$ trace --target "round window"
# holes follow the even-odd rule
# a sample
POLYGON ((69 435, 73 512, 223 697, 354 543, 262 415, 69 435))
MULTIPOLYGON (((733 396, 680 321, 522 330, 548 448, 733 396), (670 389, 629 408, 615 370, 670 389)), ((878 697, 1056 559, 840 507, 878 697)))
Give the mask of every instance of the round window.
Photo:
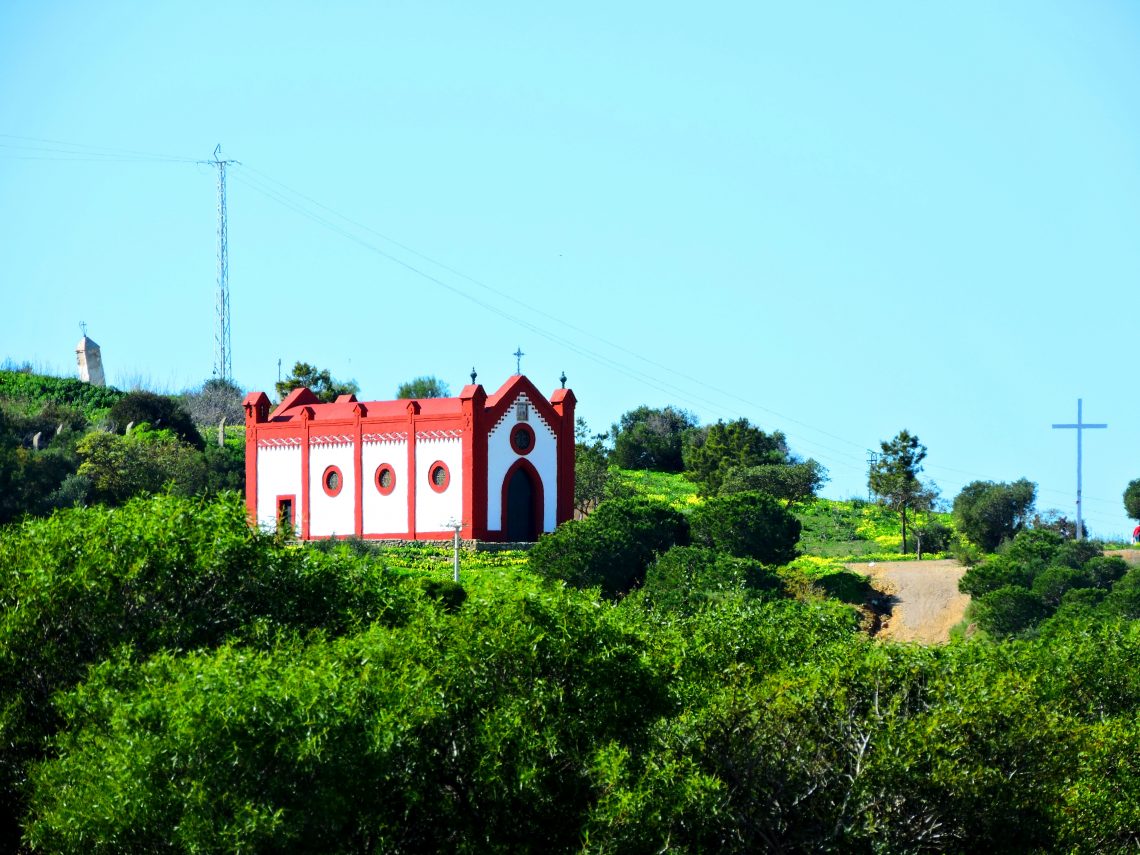
POLYGON ((523 455, 529 454, 535 445, 535 435, 533 430, 529 425, 520 423, 513 428, 510 435, 510 442, 513 450, 517 453, 523 455))
POLYGON ((388 495, 392 493, 395 487, 396 479, 393 467, 389 464, 383 464, 376 470, 375 481, 378 491, 383 495, 388 495))
POLYGON ((330 466, 325 470, 322 480, 323 488, 327 495, 332 496, 338 495, 343 485, 343 476, 338 467, 330 466))
POLYGON ((448 467, 441 461, 437 461, 429 467, 429 483, 433 490, 437 492, 443 492, 448 486, 450 479, 450 475, 448 467))

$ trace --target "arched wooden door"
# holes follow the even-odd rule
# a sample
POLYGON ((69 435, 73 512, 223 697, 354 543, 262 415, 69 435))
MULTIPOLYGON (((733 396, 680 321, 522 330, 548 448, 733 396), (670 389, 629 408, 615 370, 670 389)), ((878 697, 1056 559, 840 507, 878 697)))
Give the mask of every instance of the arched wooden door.
POLYGON ((516 542, 531 542, 537 540, 540 530, 541 486, 536 484, 529 466, 516 466, 507 477, 504 492, 504 509, 505 513, 504 536, 507 541, 516 542))

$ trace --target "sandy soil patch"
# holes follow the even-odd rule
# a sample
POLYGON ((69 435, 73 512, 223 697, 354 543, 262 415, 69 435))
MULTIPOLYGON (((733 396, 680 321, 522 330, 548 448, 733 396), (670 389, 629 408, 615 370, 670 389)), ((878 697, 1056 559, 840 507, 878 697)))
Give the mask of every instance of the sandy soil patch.
POLYGON ((948 642, 950 629, 962 619, 970 598, 958 591, 958 582, 966 569, 954 560, 926 561, 847 563, 847 567, 853 571, 869 575, 873 586, 892 598, 893 606, 889 615, 884 618, 878 636, 898 641, 913 641, 928 644, 948 642))

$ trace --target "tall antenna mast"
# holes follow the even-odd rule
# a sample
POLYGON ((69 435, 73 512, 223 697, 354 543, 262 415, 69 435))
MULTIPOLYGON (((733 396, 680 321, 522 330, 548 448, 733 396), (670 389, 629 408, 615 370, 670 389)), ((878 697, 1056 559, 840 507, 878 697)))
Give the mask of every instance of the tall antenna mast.
POLYGON ((217 144, 210 164, 218 169, 218 219, 217 242, 217 331, 215 339, 214 377, 228 381, 232 379, 232 358, 230 324, 230 306, 228 276, 228 257, 226 187, 226 166, 237 161, 219 159, 221 144, 217 144))

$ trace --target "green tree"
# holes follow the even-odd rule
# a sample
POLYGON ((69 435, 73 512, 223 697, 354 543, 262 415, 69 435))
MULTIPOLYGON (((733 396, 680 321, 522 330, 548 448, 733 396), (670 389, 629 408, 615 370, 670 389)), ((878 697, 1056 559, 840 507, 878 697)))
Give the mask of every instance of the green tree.
POLYGON ((700 485, 705 495, 715 495, 720 489, 729 470, 738 467, 746 468, 774 464, 785 464, 789 462, 789 452, 784 434, 778 430, 770 434, 750 424, 746 418, 726 423, 722 421, 687 432, 683 440, 683 455, 686 477, 700 485))
POLYGON ((790 462, 786 464, 771 464, 749 467, 733 467, 727 470, 719 490, 721 495, 748 491, 762 492, 784 501, 787 508, 808 502, 815 498, 818 490, 829 480, 826 469, 814 459, 801 462, 790 462))
POLYGON ((905 555, 907 548, 907 512, 921 510, 930 506, 934 497, 933 490, 919 481, 918 475, 922 470, 921 464, 927 453, 927 448, 920 443, 918 438, 904 429, 890 441, 881 441, 881 452, 876 462, 872 465, 869 476, 869 487, 884 505, 899 514, 902 533, 902 550, 905 555))
POLYGON ((608 433, 592 434, 586 422, 579 416, 575 428, 575 479, 574 502, 575 512, 581 516, 589 515, 604 499, 620 497, 615 493, 619 483, 611 471, 610 454, 605 445, 608 433))
POLYGON ((1002 541, 1011 539, 1026 527, 1036 498, 1036 485, 1024 478, 1012 483, 997 483, 986 481, 975 481, 966 485, 955 499, 953 505, 953 514, 956 525, 970 540, 991 553, 1002 541))
POLYGON ((1140 479, 1135 479, 1128 484, 1123 494, 1123 501, 1126 512, 1129 517, 1140 522, 1140 479))
POLYGON ((796 558, 796 547, 801 531, 801 523, 795 516, 770 496, 760 493, 738 493, 708 499, 693 511, 690 517, 691 536, 693 543, 743 558, 753 558, 766 564, 783 565, 796 558))
POLYGON ((1018 585, 1008 585, 996 589, 973 601, 973 614, 981 628, 999 638, 1017 634, 1035 625, 1049 614, 1049 609, 1038 594, 1018 585))
POLYGON ((449 397, 451 393, 448 385, 437 377, 430 375, 416 376, 410 381, 401 383, 396 392, 396 399, 420 399, 449 397))
POLYGON ((359 388, 355 381, 340 381, 333 378, 328 369, 321 370, 307 363, 296 362, 290 375, 275 385, 279 401, 288 396, 294 389, 302 387, 307 388, 322 402, 332 402, 342 395, 359 393, 359 388))
POLYGON ((680 472, 684 467, 682 452, 682 439, 686 432, 696 427, 698 421, 692 413, 670 406, 655 408, 641 406, 624 414, 611 430, 614 446, 612 456, 613 462, 622 469, 680 472))

